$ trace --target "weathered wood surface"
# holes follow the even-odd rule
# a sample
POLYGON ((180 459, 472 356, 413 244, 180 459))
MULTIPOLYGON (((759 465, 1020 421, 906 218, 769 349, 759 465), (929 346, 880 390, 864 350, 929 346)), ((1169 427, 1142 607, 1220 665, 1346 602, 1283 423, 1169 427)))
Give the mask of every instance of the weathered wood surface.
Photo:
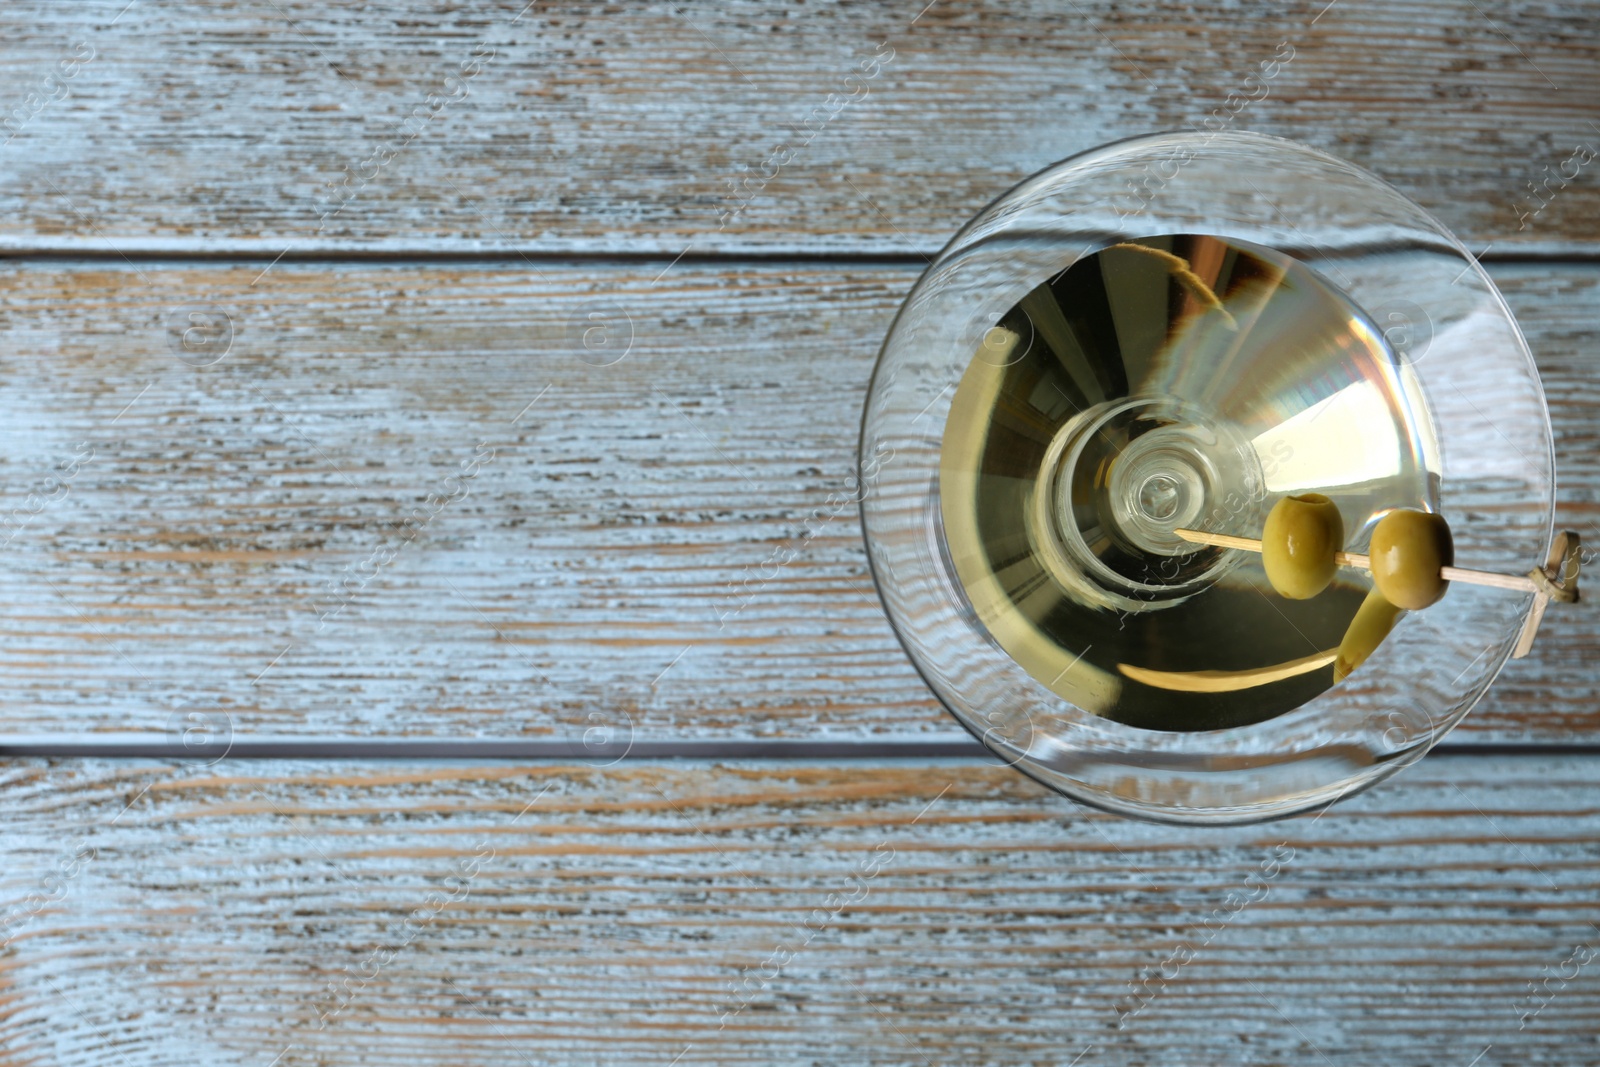
MULTIPOLYGON (((915 272, 911 267, 694 266, 579 267, 276 265, 100 266, 29 262, 0 272, 0 418, 6 566, 0 570, 0 730, 11 737, 186 730, 198 713, 244 737, 582 738, 591 727, 640 738, 964 736, 936 706, 895 643, 872 589, 850 492, 859 411, 876 346, 915 272), (178 358, 173 332, 221 309, 232 324, 229 354, 207 367, 226 335, 178 358)), ((1540 357, 1556 427, 1564 522, 1597 546, 1600 269, 1542 265, 1495 270, 1540 357)), ((1600 631, 1588 603, 1553 611, 1532 658, 1512 664, 1456 740, 1593 743, 1600 734, 1600 698, 1593 667, 1600 631)))
POLYGON ((5 948, 0 953, 0 1063, 10 1065, 635 1063, 1110 1064, 1588 1064, 1600 1060, 1595 897, 1600 881, 1594 759, 1435 758, 1317 818, 1217 832, 1135 824, 1084 810, 1005 769, 975 763, 564 767, 268 763, 176 768, 129 762, 13 763, 3 771, 5 948), (1169 979, 1139 994, 1141 972, 1164 965, 1169 979))
MULTIPOLYGON (((872 357, 914 269, 816 258, 929 254, 986 201, 1040 166, 1110 139, 1200 123, 1287 41, 1295 55, 1230 124, 1298 138, 1375 169, 1491 255, 1593 256, 1600 247, 1600 161, 1572 170, 1578 146, 1597 146, 1595 5, 1112 3, 598 6, 517 0, 376 5, 21 0, 0 13, 0 251, 71 254, 0 264, 0 733, 7 737, 291 738, 529 739, 961 738, 908 667, 872 595, 848 492, 857 417, 872 357), (565 253, 646 257, 650 265, 548 259, 565 253), (435 262, 301 263, 334 253, 435 262)), ((1600 1063, 1595 759, 1440 756, 1316 819, 1208 833, 1131 824, 1088 812, 1005 770, 968 763, 493 765, 488 764, 0 762, 0 1064, 703 1063, 1600 1063)), ((1596 407, 1600 267, 1496 267, 1541 361, 1556 427, 1564 522, 1600 546, 1596 407)), ((1588 605, 1552 614, 1533 658, 1511 666, 1454 741, 1593 743, 1600 731, 1595 619, 1588 605)))
POLYGON ((258 3, 14 0, 5 4, 0 69, 0 248, 291 251, 521 248, 548 251, 931 251, 992 197, 1044 165, 1112 139, 1198 125, 1219 112, 1229 126, 1298 138, 1372 168, 1429 207, 1477 248, 1593 250, 1600 241, 1600 161, 1573 158, 1579 146, 1600 147, 1593 79, 1600 60, 1594 3, 1514 5, 1433 0, 1285 4, 1114 2, 990 4, 953 0, 852 4, 594 5, 568 0, 332 5, 304 0, 258 3), (1284 42, 1294 56, 1263 83, 1251 82, 1284 42))

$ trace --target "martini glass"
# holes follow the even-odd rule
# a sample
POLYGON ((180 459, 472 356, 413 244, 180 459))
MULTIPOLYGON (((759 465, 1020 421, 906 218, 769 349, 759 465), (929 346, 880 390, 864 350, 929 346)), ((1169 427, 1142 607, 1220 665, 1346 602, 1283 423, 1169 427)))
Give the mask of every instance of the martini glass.
POLYGON ((1181 133, 1138 138, 1094 149, 1024 180, 966 224, 917 282, 884 340, 866 403, 860 447, 863 525, 874 575, 890 621, 915 666, 951 714, 1004 761, 1068 796, 1126 815, 1181 822, 1251 822, 1321 807, 1417 760, 1473 707, 1511 654, 1536 599, 1529 593, 1454 584, 1440 603, 1405 615, 1356 671, 1336 679, 1332 655, 1372 582, 1363 571, 1346 571, 1316 599, 1291 602, 1273 592, 1253 554, 1190 542, 1178 529, 1258 538, 1272 502, 1288 494, 1322 493, 1340 510, 1349 552, 1364 552, 1378 519, 1400 507, 1438 512, 1450 523, 1458 566, 1519 575, 1544 562, 1550 547, 1554 483, 1551 432, 1541 384, 1522 335, 1490 277, 1439 221, 1371 173, 1311 148, 1265 135, 1181 133))

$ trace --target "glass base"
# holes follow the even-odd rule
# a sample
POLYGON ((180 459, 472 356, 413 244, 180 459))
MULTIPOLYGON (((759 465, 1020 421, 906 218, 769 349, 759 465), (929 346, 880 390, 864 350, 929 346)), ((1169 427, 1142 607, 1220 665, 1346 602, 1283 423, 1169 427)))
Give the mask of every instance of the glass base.
POLYGON ((1031 544, 1052 578, 1084 604, 1134 612, 1170 607, 1210 584, 1240 561, 1237 554, 1197 545, 1176 535, 1175 529, 1199 527, 1225 498, 1260 502, 1264 495, 1260 460, 1242 433, 1176 397, 1135 397, 1099 403, 1065 423, 1053 438, 1040 467, 1027 516, 1031 544))

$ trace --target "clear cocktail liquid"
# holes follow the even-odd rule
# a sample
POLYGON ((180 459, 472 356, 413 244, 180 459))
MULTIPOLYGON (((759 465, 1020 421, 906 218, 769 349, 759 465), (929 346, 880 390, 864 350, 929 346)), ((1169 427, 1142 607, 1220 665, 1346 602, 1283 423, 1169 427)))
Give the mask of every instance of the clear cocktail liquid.
POLYGON ((1285 493, 1322 492, 1341 508, 1349 551, 1364 550, 1372 524, 1392 507, 1428 507, 1437 500, 1437 478, 1428 471, 1432 426, 1414 376, 1367 315, 1330 282, 1285 254, 1206 236, 1174 235, 1107 247, 1033 290, 986 333, 955 395, 940 454, 940 501, 944 543, 969 605, 996 642, 1038 680, 1079 707, 1134 726, 1177 731, 1218 729, 1266 720, 1307 702, 1333 685, 1331 657, 1370 584, 1365 573, 1343 568, 1332 587, 1308 601, 1287 600, 1271 590, 1256 554, 1194 545, 1173 532, 1177 527, 1259 538, 1267 510, 1285 493))

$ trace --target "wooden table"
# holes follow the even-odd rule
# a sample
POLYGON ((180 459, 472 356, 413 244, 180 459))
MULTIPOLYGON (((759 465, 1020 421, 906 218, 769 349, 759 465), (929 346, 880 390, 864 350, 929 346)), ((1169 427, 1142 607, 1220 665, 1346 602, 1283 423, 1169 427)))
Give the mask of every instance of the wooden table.
POLYGON ((1600 1064, 1600 670, 1600 625, 1588 604, 1552 614, 1532 658, 1514 663, 1442 752, 1317 819, 1204 832, 1136 824, 1088 811, 992 764, 936 706, 895 643, 873 594, 853 510, 829 504, 850 479, 858 414, 875 349, 918 270, 962 221, 1025 174, 1105 140, 1200 123, 1286 42, 1294 56, 1232 122, 1308 142, 1371 168, 1428 207, 1480 252, 1526 330, 1552 398, 1563 524, 1600 545, 1600 162, 1569 163, 1600 146, 1596 4, 1092 2, 653 5, 404 0, 389 3, 10 0, 3 20, 0 176, 0 473, 7 510, 0 643, 0 1065, 479 1063, 1600 1064))

